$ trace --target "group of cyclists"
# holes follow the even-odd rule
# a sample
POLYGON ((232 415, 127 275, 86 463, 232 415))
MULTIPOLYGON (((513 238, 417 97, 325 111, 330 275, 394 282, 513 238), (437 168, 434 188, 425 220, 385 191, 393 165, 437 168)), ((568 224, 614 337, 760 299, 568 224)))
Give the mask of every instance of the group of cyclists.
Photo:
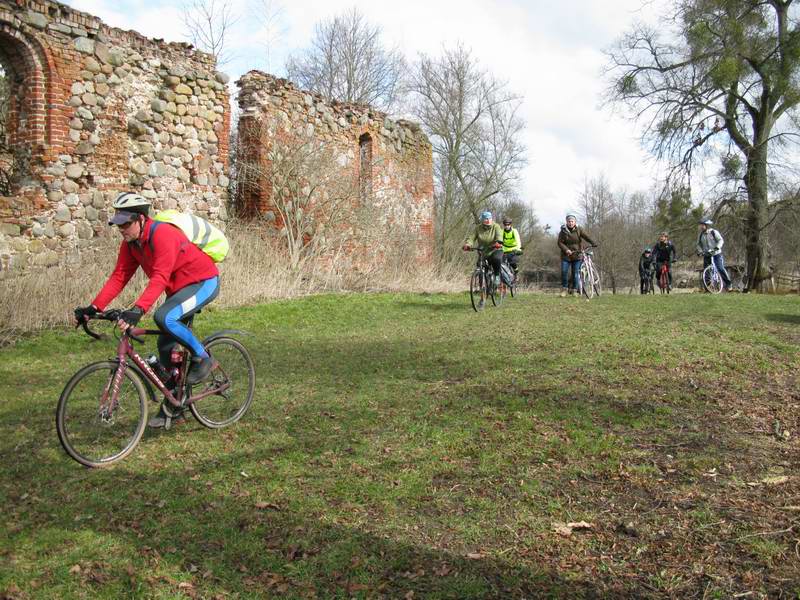
MULTIPOLYGON (((503 227, 495 223, 491 211, 484 211, 480 217, 480 222, 465 240, 463 250, 467 251, 477 248, 482 250, 493 271, 496 286, 499 282, 501 265, 504 259, 511 265, 516 277, 518 270, 518 257, 521 252, 521 241, 517 230, 509 217, 503 217, 503 227)), ((556 240, 561 254, 561 297, 575 294, 579 288, 579 276, 585 248, 599 246, 578 223, 576 214, 568 214, 556 240)), ((673 281, 672 266, 678 259, 677 249, 666 231, 662 231, 657 242, 643 251, 639 261, 640 292, 645 295, 651 288, 656 275, 665 270, 667 291, 672 288, 673 281)), ((707 218, 698 222, 699 234, 696 246, 697 255, 703 256, 705 269, 713 262, 721 277, 725 292, 730 288, 731 280, 725 268, 722 250, 724 239, 720 232, 712 227, 713 222, 707 218)))
MULTIPOLYGON (((672 266, 677 260, 677 251, 669 236, 668 232, 660 232, 659 239, 653 247, 646 247, 640 257, 639 263, 640 293, 646 294, 653 289, 653 280, 665 269, 667 277, 667 290, 671 290, 673 281, 672 266)), ((731 284, 731 280, 725 268, 722 250, 724 239, 721 233, 712 227, 713 223, 710 219, 704 219, 698 222, 699 234, 696 249, 697 255, 703 256, 705 269, 713 262, 723 282, 723 291, 729 291, 731 284)))
POLYGON ((491 266, 494 277, 494 285, 499 286, 502 261, 506 261, 512 269, 515 279, 518 272, 518 262, 522 249, 520 236, 518 230, 514 228, 512 219, 508 216, 504 217, 502 227, 494 221, 493 214, 489 211, 483 211, 480 216, 480 222, 464 242, 463 251, 469 251, 476 248, 482 250, 485 258, 491 266))
MULTIPOLYGON (((75 309, 75 320, 79 324, 96 315, 118 296, 140 266, 150 281, 131 309, 122 312, 117 324, 123 332, 135 326, 162 293, 166 292, 166 300, 154 313, 153 318, 163 334, 158 339, 159 361, 163 366, 169 364, 171 350, 177 343, 183 346, 193 355, 186 382, 194 384, 207 379, 216 365, 187 324, 193 315, 216 298, 219 291, 219 273, 215 262, 194 244, 180 228, 167 225, 156 228, 157 222, 150 217, 151 203, 136 192, 121 192, 113 203, 114 212, 107 224, 119 228, 122 239, 115 268, 102 289, 89 305, 75 309)), ((522 251, 521 238, 510 217, 504 217, 500 227, 489 210, 480 214, 480 222, 464 242, 463 250, 481 249, 493 272, 495 286, 499 285, 502 261, 506 261, 517 277, 518 258, 522 251)), ((586 245, 598 246, 585 230, 578 225, 576 215, 569 214, 559 233, 557 242, 561 253, 562 297, 579 289, 578 278, 586 245)), ((677 259, 677 252, 667 233, 662 232, 655 246, 644 250, 638 265, 644 291, 644 282, 665 265, 672 285, 671 265, 677 259)), ((713 262, 720 274, 726 288, 730 286, 730 279, 725 269, 722 253, 723 238, 709 219, 699 223, 700 232, 696 251, 704 256, 705 267, 713 262)), ((152 427, 163 427, 168 416, 163 409, 148 423, 152 427)))

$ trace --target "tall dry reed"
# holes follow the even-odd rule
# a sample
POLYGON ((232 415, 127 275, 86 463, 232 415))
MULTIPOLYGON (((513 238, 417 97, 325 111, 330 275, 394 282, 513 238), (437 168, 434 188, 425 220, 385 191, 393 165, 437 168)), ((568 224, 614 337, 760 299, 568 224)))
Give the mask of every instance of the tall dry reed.
MULTIPOLYGON (((367 251, 354 260, 345 252, 334 252, 325 259, 309 259, 293 270, 278 239, 265 235, 263 226, 244 223, 230 223, 226 232, 232 247, 229 256, 220 266, 221 278, 221 293, 214 305, 218 307, 234 307, 319 293, 356 291, 361 292, 449 292, 463 290, 467 282, 462 266, 440 267, 418 263, 410 252, 398 250, 382 251, 380 260, 372 260, 367 251)), ((119 245, 119 237, 98 239, 92 252, 85 252, 80 263, 45 269, 0 279, 0 345, 11 343, 25 333, 53 327, 66 326, 71 323, 73 307, 89 304, 113 269, 119 245)), ((129 306, 144 289, 146 279, 140 270, 116 302, 114 306, 129 306)))

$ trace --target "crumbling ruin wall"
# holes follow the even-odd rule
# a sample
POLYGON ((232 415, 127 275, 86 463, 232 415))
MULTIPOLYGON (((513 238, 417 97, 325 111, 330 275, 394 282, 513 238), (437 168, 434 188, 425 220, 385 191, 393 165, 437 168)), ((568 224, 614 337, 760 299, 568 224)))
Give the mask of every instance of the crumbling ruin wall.
MULTIPOLYGON (((358 223, 356 218, 349 221, 354 248, 368 252, 367 261, 380 260, 385 252, 411 251, 417 261, 431 261, 433 256, 433 230, 434 212, 432 146, 417 124, 409 121, 392 119, 368 106, 326 102, 321 96, 298 89, 293 83, 258 71, 250 71, 238 81, 240 114, 238 128, 239 210, 245 215, 266 217, 279 231, 282 225, 279 212, 275 210, 271 177, 272 161, 270 153, 275 139, 292 139, 296 142, 311 141, 322 147, 339 167, 337 182, 350 181, 355 192, 354 214, 368 215, 366 222, 358 223), (245 174, 249 165, 256 165, 257 176, 245 174), (391 243, 402 244, 403 248, 392 247, 391 243), (367 243, 359 244, 358 239, 369 239, 367 243)), ((327 215, 319 214, 319 220, 324 221, 327 215)))
POLYGON ((0 196, 0 265, 3 273, 77 261, 82 251, 90 250, 96 237, 110 234, 106 220, 111 201, 119 191, 133 189, 152 200, 156 208, 180 208, 217 220, 226 218, 228 175, 227 157, 230 122, 227 76, 216 71, 215 59, 184 44, 165 43, 104 25, 99 19, 56 2, 40 0, 0 0, 0 60, 10 87, 9 110, 6 122, 5 159, 0 161, 12 171, 5 196, 0 196))

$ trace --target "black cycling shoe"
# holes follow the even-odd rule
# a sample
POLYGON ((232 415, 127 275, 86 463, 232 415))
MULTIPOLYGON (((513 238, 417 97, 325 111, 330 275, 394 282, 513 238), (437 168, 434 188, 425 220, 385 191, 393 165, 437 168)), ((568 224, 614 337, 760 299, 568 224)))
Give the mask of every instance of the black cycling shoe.
POLYGON ((192 385, 199 383, 208 377, 214 365, 213 359, 209 356, 203 358, 197 357, 192 357, 189 371, 186 378, 186 383, 192 385))
POLYGON ((153 428, 162 428, 169 429, 172 424, 185 421, 184 408, 182 407, 178 408, 174 407, 165 400, 161 405, 158 414, 151 418, 148 422, 148 427, 153 428))

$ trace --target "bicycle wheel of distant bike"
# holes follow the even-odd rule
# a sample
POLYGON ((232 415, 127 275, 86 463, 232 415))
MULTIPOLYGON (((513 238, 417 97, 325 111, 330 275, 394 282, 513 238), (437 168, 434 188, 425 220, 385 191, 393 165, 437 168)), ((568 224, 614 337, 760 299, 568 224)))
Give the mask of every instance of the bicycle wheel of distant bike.
POLYGON ((69 380, 59 399, 56 411, 56 426, 59 440, 70 457, 87 467, 99 467, 111 464, 124 458, 136 447, 144 432, 147 420, 147 394, 140 378, 132 368, 127 368, 116 392, 116 398, 112 400, 113 377, 118 367, 117 361, 103 361, 88 365, 80 370, 69 380))
POLYGON ((192 387, 189 397, 208 391, 214 392, 190 404, 190 409, 194 417, 203 425, 213 429, 225 427, 238 421, 246 412, 252 404, 255 385, 255 368, 250 354, 240 342, 232 338, 218 337, 207 343, 206 348, 210 355, 218 364, 207 381, 202 382, 192 387))
POLYGON ((662 270, 659 275, 659 288, 661 293, 664 294, 664 293, 669 294, 670 290, 669 281, 669 277, 667 272, 662 270))
POLYGON ((712 265, 710 265, 704 269, 702 273, 702 283, 703 287, 707 292, 715 294, 720 293, 723 288, 723 281, 717 269, 712 265))
POLYGON ((501 280, 496 289, 495 294, 496 299, 495 304, 497 306, 501 306, 509 290, 508 286, 501 280))
POLYGON ((589 267, 585 264, 583 264, 580 269, 579 275, 581 290, 584 295, 588 299, 594 298, 595 293, 595 287, 594 276, 589 267))
POLYGON ((485 275, 482 271, 474 271, 470 280, 470 296, 473 309, 477 312, 482 311, 485 307, 488 294, 487 282, 485 275))

